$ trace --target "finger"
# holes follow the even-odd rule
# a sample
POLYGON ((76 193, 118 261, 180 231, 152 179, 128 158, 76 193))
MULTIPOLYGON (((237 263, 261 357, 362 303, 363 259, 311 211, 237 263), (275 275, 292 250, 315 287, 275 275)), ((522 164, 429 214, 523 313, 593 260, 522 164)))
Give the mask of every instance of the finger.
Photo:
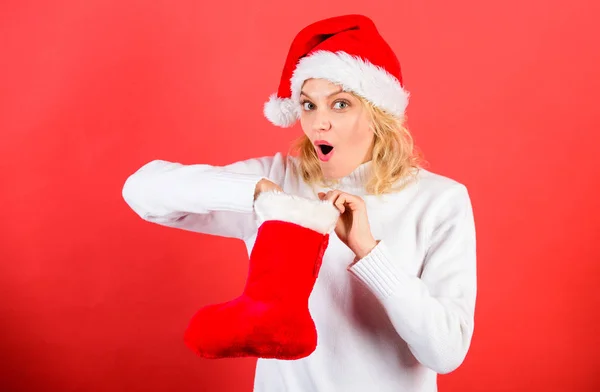
POLYGON ((324 201, 328 200, 329 192, 325 193, 326 192, 318 192, 318 195, 319 199, 324 201))
POLYGON ((338 190, 335 190, 327 192, 326 199, 332 201, 333 203, 338 196, 342 192, 338 190))
POLYGON ((346 209, 345 204, 346 203, 345 194, 342 193, 338 195, 337 199, 335 199, 334 204, 337 207, 341 214, 343 214, 344 213, 346 209))
POLYGON ((319 196, 321 200, 326 201, 331 201, 331 191, 330 191, 326 193, 322 192, 319 192, 319 196))
POLYGON ((351 210, 356 211, 361 210, 364 206, 364 200, 361 198, 357 196, 348 194, 345 194, 345 200, 347 205, 351 210))

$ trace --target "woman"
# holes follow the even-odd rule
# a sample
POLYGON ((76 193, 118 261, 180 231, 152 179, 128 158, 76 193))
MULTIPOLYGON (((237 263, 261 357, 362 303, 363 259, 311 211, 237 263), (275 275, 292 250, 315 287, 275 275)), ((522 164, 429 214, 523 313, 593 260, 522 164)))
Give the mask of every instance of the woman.
POLYGON ((220 167, 153 161, 142 167, 125 182, 123 197, 135 212, 148 221, 172 227, 244 240, 250 252, 257 230, 253 203, 262 192, 276 191, 334 203, 340 214, 310 300, 310 309, 319 333, 319 347, 308 357, 293 361, 258 359, 254 391, 435 391, 437 374, 451 372, 465 360, 473 332, 476 289, 475 227, 469 194, 464 184, 421 168, 409 133, 402 125, 409 94, 403 88, 399 62, 370 19, 360 15, 348 15, 319 21, 302 30, 293 41, 284 68, 279 89, 265 106, 265 116, 277 126, 287 127, 299 120, 304 134, 298 144, 299 156, 274 156, 251 159, 220 167))

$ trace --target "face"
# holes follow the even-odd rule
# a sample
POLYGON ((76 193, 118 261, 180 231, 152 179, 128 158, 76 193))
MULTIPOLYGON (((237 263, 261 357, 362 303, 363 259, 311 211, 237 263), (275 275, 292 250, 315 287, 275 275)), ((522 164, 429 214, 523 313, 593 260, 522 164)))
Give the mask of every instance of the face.
POLYGON ((349 93, 343 92, 341 87, 323 79, 309 79, 304 83, 300 99, 301 105, 301 114, 300 121, 303 131, 313 144, 319 159, 324 176, 329 179, 337 179, 349 174, 361 164, 371 159, 373 138, 374 137, 367 111, 363 106, 360 100, 349 93))

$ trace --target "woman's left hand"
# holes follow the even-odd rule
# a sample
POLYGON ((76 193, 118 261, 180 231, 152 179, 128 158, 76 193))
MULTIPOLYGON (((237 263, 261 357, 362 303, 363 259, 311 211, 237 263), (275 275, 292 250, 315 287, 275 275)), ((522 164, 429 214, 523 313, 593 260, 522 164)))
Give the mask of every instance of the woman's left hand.
POLYGON ((360 197, 343 192, 339 190, 334 190, 326 193, 320 192, 318 195, 321 200, 325 200, 332 201, 334 205, 340 212, 340 217, 336 224, 335 232, 342 242, 346 244, 354 253, 359 260, 364 257, 378 244, 371 232, 364 200, 360 197))

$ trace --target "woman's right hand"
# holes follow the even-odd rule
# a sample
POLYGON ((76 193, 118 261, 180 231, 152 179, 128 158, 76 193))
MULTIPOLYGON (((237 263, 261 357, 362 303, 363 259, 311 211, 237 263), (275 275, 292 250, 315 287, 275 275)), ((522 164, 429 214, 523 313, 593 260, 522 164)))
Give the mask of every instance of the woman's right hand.
POLYGON ((278 191, 283 192, 283 190, 280 186, 273 182, 267 179, 263 178, 257 184, 255 190, 254 196, 254 200, 257 200, 256 199, 260 193, 264 192, 273 191, 278 191))

